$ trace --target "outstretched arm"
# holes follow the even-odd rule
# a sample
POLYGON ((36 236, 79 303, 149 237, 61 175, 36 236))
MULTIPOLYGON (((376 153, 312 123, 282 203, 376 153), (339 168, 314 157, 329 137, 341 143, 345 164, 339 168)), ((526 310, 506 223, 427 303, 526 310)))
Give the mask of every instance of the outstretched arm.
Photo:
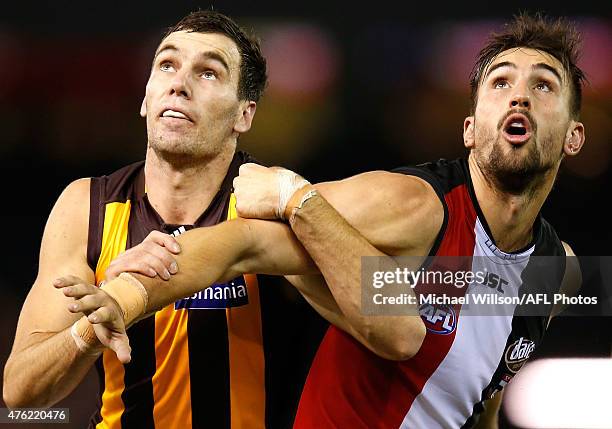
MULTIPOLYGON (((431 187, 419 179, 391 173, 376 172, 357 176, 348 180, 320 185, 319 189, 343 215, 345 219, 323 198, 313 199, 311 208, 304 208, 306 219, 296 231, 317 261, 318 266, 330 287, 325 287, 317 277, 289 277, 304 296, 328 320, 348 332, 376 353, 389 358, 404 359, 417 352, 424 335, 423 325, 418 316, 388 316, 366 317, 362 315, 360 305, 360 260, 362 255, 427 255, 442 222, 443 210, 431 187)), ((180 271, 168 282, 134 274, 147 298, 146 312, 150 313, 178 299, 189 295, 213 283, 231 279, 243 273, 257 273, 294 275, 314 273, 317 269, 299 241, 285 224, 252 219, 237 219, 213 227, 193 230, 177 238, 183 250, 175 257, 180 271)))
MULTIPOLYGON (((443 219, 443 207, 430 185, 415 177, 385 172, 370 172, 337 182, 316 185, 317 194, 307 200, 301 208, 295 211, 290 223, 294 232, 320 269, 349 327, 347 331, 367 347, 382 357, 401 360, 409 358, 417 352, 423 339, 425 330, 416 305, 406 311, 412 315, 398 316, 386 315, 368 316, 363 314, 361 282, 362 269, 361 256, 375 256, 400 255, 415 256, 414 261, 428 254, 440 229, 443 219)), ((265 184, 265 177, 270 172, 257 167, 252 171, 248 170, 240 176, 248 180, 247 189, 251 195, 250 199, 243 197, 247 204, 238 207, 246 217, 253 214, 253 210, 265 208, 265 200, 255 208, 248 205, 253 193, 265 198, 266 190, 276 188, 265 184)))
POLYGON ((106 324, 121 319, 124 325, 128 326, 177 300, 193 294, 213 284, 230 280, 244 273, 281 274, 310 274, 318 272, 316 267, 289 229, 281 223, 258 220, 237 219, 210 227, 194 229, 180 236, 176 239, 182 251, 171 258, 178 266, 178 273, 172 276, 171 282, 158 277, 151 278, 137 273, 123 274, 98 288, 74 276, 63 277, 54 282, 55 287, 63 290, 63 294, 74 299, 67 309, 72 312, 84 312, 87 316, 88 328, 81 333, 84 341, 88 341, 93 348, 98 344, 91 325, 106 324))

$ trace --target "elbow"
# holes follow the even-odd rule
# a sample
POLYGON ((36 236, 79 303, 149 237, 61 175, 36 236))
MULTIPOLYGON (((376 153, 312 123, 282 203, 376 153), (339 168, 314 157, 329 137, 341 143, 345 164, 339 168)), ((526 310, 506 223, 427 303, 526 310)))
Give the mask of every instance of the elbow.
POLYGON ((3 399, 7 407, 11 409, 18 408, 23 408, 27 407, 22 397, 21 399, 18 394, 14 388, 5 378, 3 386, 3 399))
POLYGON ((4 369, 3 386, 3 399, 7 407, 12 409, 21 408, 47 407, 53 405, 50 403, 45 403, 46 399, 35 397, 32 393, 23 380, 18 379, 15 375, 15 371, 12 367, 10 358, 4 369))
POLYGON ((26 389, 20 389, 14 385, 16 384, 5 379, 3 387, 3 399, 7 407, 11 409, 22 408, 46 408, 52 406, 53 403, 31 396, 26 389))
POLYGON ((9 387, 5 384, 3 387, 3 399, 7 407, 11 409, 24 408, 45 408, 49 407, 54 404, 49 403, 37 402, 32 398, 25 394, 26 392, 22 390, 20 391, 16 389, 9 387))
POLYGON ((14 378, 11 373, 11 364, 9 359, 6 365, 4 370, 3 385, 3 399, 8 408, 23 408, 27 406, 24 401, 23 395, 20 395, 19 390, 16 385, 14 378))
POLYGON ((410 334, 405 336, 399 336, 401 337, 390 343, 387 352, 388 356, 387 359, 395 361, 404 361, 413 358, 420 350, 426 334, 426 329, 422 322, 419 319, 419 325, 415 326, 410 334))
POLYGON ((402 323, 386 335, 370 336, 368 347, 378 356, 388 360, 397 361, 404 361, 413 358, 420 350, 426 334, 426 329, 420 317, 416 315, 416 318, 411 317, 407 323, 402 323))

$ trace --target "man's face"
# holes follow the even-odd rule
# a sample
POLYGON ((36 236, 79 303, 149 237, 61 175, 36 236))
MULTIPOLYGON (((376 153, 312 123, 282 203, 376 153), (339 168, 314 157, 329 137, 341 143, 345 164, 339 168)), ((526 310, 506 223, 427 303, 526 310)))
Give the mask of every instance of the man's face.
POLYGON ((254 111, 254 102, 238 101, 237 94, 240 70, 240 53, 234 41, 222 34, 179 31, 171 34, 164 39, 157 50, 141 111, 141 116, 146 116, 148 140, 150 147, 161 155, 183 158, 206 157, 219 153, 237 135, 248 130, 252 116, 245 118, 245 109, 254 111))
POLYGON ((475 116, 466 119, 465 130, 473 132, 471 142, 466 137, 466 145, 473 149, 476 161, 483 172, 495 180, 502 190, 514 193, 521 193, 537 178, 558 167, 562 156, 566 139, 575 123, 571 119, 569 110, 570 90, 568 78, 560 62, 549 54, 526 48, 513 48, 498 55, 486 70, 479 86, 475 116))

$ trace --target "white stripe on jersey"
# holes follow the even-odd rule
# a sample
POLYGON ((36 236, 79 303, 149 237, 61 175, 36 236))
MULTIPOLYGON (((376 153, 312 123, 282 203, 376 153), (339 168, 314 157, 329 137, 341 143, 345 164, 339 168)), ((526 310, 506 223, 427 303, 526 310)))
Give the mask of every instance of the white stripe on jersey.
MULTIPOLYGON (((452 346, 438 367, 428 380, 408 411, 400 428, 416 428, 461 427, 472 413, 474 404, 481 400, 482 391, 489 385, 503 355, 505 346, 512 329, 512 318, 515 306, 510 304, 498 305, 493 304, 485 309, 481 303, 477 308, 473 306, 461 309, 452 346)), ((478 219, 475 226, 476 236, 472 272, 494 272, 510 283, 505 287, 503 297, 516 297, 521 283, 521 273, 526 267, 534 247, 520 254, 506 254, 495 248, 478 219)), ((483 285, 473 283, 468 287, 467 294, 480 294, 502 293, 483 285)))

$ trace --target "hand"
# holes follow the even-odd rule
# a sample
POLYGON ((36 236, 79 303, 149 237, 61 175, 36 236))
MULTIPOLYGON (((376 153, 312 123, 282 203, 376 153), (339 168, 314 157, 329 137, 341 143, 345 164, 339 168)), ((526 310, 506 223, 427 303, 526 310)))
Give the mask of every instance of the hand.
POLYGON ((237 201, 236 208, 238 215, 245 218, 274 219, 283 219, 285 208, 290 198, 296 191, 309 183, 300 176, 289 170, 279 167, 268 168, 252 163, 241 164, 238 176, 233 180, 234 193, 237 201))
POLYGON ((173 236, 157 231, 152 231, 145 239, 142 243, 125 251, 112 260, 105 272, 105 280, 108 281, 115 279, 121 272, 132 272, 141 274, 152 278, 158 276, 165 280, 169 280, 172 274, 178 273, 178 266, 173 255, 180 253, 180 246, 173 236))
POLYGON ((54 287, 62 289, 64 296, 73 298, 73 302, 67 308, 72 313, 84 313, 92 324, 97 337, 104 346, 113 350, 122 363, 128 363, 131 359, 131 351, 122 312, 117 302, 101 289, 75 276, 68 276, 57 279, 53 282, 54 287))

